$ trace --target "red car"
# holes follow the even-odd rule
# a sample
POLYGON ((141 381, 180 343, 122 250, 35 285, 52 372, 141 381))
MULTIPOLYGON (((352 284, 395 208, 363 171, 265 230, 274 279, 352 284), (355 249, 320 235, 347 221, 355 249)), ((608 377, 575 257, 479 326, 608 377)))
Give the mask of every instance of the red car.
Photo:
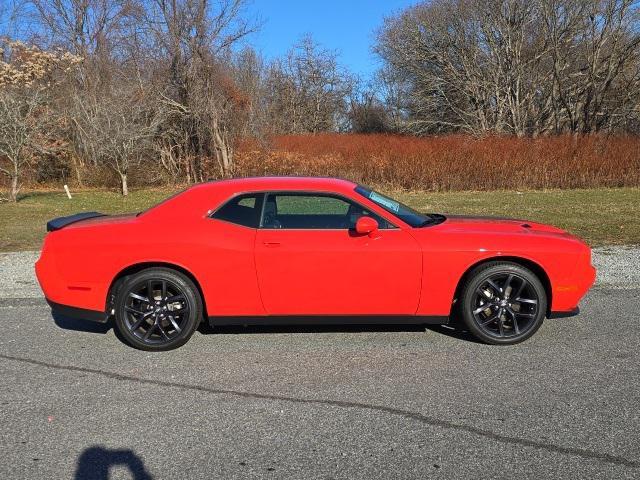
POLYGON ((213 325, 316 322, 323 324, 340 322, 445 324, 456 311, 474 336, 490 344, 515 344, 533 335, 546 317, 573 314, 595 278, 590 249, 583 241, 555 227, 520 220, 423 214, 366 187, 345 180, 329 178, 264 177, 216 181, 195 186, 139 214, 108 216, 93 212, 51 220, 36 271, 38 279, 53 312, 105 323, 113 315, 117 329, 132 346, 147 350, 169 350, 185 343, 205 318, 213 325))

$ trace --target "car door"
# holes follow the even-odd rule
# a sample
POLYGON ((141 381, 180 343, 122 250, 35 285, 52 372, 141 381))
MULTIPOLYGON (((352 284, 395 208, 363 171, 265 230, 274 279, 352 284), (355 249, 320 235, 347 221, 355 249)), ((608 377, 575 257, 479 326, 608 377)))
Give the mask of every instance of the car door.
POLYGON ((325 193, 283 192, 267 194, 261 224, 256 236, 255 257, 259 289, 266 312, 272 315, 350 315, 414 315, 419 302, 422 270, 422 256, 419 246, 409 232, 393 225, 349 199, 337 195, 325 193), (357 235, 353 228, 360 215, 372 216, 379 222, 379 229, 369 235, 357 235))

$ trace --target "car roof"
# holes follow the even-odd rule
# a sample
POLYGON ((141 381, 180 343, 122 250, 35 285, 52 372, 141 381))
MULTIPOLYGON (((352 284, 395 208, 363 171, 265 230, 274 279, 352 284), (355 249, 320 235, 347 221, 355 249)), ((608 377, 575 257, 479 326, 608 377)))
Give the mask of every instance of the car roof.
POLYGON ((191 187, 194 189, 201 189, 220 188, 229 189, 237 191, 274 190, 286 190, 290 189, 295 190, 333 190, 337 191, 352 190, 357 184, 349 180, 331 177, 285 176, 265 176, 263 177, 247 177, 219 180, 204 183, 191 187))
POLYGON ((193 186, 168 198, 137 216, 148 218, 158 215, 167 215, 169 211, 176 215, 187 215, 194 212, 200 212, 192 206, 201 204, 209 210, 218 203, 234 195, 248 193, 268 191, 313 191, 329 193, 333 192, 347 195, 353 191, 357 184, 348 180, 329 177, 273 176, 249 177, 219 180, 202 183, 193 186))

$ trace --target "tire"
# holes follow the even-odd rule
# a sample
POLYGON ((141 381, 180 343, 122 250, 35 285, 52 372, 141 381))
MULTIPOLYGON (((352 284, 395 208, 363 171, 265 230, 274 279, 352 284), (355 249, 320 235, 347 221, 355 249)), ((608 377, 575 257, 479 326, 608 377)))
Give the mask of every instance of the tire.
POLYGON ((126 278, 118 290, 115 303, 115 325, 122 338, 132 347, 147 351, 163 351, 175 349, 185 344, 193 334, 202 319, 202 302, 198 289, 188 277, 177 271, 167 268, 149 268, 126 278))
POLYGON ((547 297, 545 289, 540 280, 532 271, 518 264, 507 262, 489 262, 474 269, 469 275, 463 286, 460 305, 462 320, 471 333, 484 343, 496 345, 513 345, 529 338, 542 326, 547 310, 547 297))

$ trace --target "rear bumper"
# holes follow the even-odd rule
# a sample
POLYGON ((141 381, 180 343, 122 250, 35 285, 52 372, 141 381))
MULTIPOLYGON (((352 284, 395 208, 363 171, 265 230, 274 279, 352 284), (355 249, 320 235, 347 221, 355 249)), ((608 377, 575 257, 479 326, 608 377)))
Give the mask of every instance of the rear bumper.
POLYGON ((59 314, 63 316, 78 319, 101 323, 106 323, 110 316, 104 312, 80 308, 67 305, 60 304, 47 299, 47 302, 55 314, 59 314))
MULTIPOLYGON (((82 311, 104 311, 106 307, 106 301, 109 285, 92 281, 80 281, 70 280, 58 266, 55 257, 50 252, 43 252, 35 265, 36 276, 45 297, 49 303, 82 311)), ((75 277, 81 277, 75 273, 75 277)))

